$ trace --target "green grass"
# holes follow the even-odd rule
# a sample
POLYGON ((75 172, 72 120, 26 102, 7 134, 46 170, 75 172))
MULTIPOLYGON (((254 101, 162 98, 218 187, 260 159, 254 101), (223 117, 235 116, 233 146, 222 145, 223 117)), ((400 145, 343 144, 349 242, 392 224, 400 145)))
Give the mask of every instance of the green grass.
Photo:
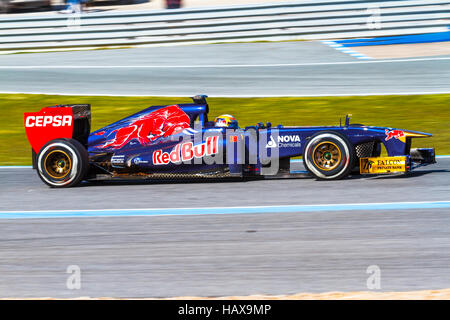
MULTIPOLYGON (((287 98, 209 98, 210 112, 210 119, 220 114, 227 113, 233 114, 238 120, 241 126, 252 125, 259 121, 287 125, 339 125, 339 118, 344 119, 347 113, 353 114, 352 122, 370 125, 388 126, 432 133, 435 137, 427 139, 415 139, 414 146, 421 147, 435 147, 437 154, 450 154, 450 94, 434 95, 347 97, 287 98)), ((57 104, 90 103, 92 107, 92 131, 104 126, 151 105, 160 105, 191 102, 190 98, 140 97, 65 96, 14 94, 0 94, 0 165, 31 165, 30 149, 23 125, 23 113, 38 111, 43 107, 57 104)))

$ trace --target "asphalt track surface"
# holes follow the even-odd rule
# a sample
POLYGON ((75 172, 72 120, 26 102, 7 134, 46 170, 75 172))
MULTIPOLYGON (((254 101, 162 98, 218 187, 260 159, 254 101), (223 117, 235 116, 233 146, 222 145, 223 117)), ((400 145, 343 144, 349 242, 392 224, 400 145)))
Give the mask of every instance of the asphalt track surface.
POLYGON ((448 93, 450 81, 450 56, 364 61, 334 49, 320 42, 279 42, 275 43, 244 43, 199 45, 172 47, 156 47, 110 50, 17 54, 0 56, 0 92, 8 92, 113 95, 137 95, 190 96, 200 93, 216 96, 304 96, 429 93, 448 93))
MULTIPOLYGON (((45 214, 67 210, 141 209, 152 208, 183 208, 240 207, 279 206, 281 212, 255 213, 106 217, 11 219, 0 214, 0 297, 72 297, 89 296, 136 297, 211 296, 339 291, 367 291, 367 268, 373 264, 381 268, 381 291, 450 288, 450 239, 449 235, 450 209, 413 208, 379 210, 379 206, 366 204, 406 202, 410 203, 450 201, 450 159, 439 159, 439 163, 407 176, 352 178, 341 181, 321 182, 310 178, 241 182, 237 181, 198 183, 86 183, 75 189, 56 190, 46 187, 31 169, 0 169, 0 212, 36 210, 45 214), (69 275, 66 271, 71 264, 81 267, 81 290, 70 290, 65 286, 69 275), (330 205, 330 210, 288 212, 283 209, 283 205, 330 205), (364 204, 364 210, 331 210, 339 204, 364 204)), ((450 57, 440 57, 372 62, 362 61, 317 42, 231 44, 29 54, 0 56, 0 92, 188 96, 201 92, 212 96, 319 95, 448 92, 450 57)))
MULTIPOLYGON (((128 217, 17 219, 0 219, 0 297, 71 297, 90 296, 137 297, 210 296, 260 294, 285 294, 301 292, 367 291, 368 267, 375 264, 381 271, 381 291, 395 291, 449 288, 450 284, 450 209, 372 210, 366 206, 366 210, 237 214, 213 214, 128 217), (78 265, 81 269, 81 290, 66 289, 68 265, 78 265)), ((223 207, 242 206, 401 202, 450 201, 450 158, 441 158, 436 165, 421 168, 408 176, 356 177, 340 181, 317 181, 311 178, 241 182, 178 183, 86 184, 78 188, 57 190, 46 187, 31 169, 0 169, 0 211, 86 209, 169 208, 223 207)), ((300 163, 295 163, 296 169, 302 170, 300 163)))

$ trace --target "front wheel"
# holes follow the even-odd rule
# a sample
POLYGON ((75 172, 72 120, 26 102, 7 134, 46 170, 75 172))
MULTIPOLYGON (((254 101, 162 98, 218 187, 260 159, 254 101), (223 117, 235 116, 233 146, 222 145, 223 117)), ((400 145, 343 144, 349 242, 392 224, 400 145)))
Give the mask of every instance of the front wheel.
POLYGON ((335 180, 344 178, 351 172, 355 156, 354 153, 354 148, 350 141, 342 134, 335 132, 319 132, 310 138, 306 146, 303 156, 303 160, 305 168, 318 179, 329 180, 335 180))
POLYGON ((87 150, 85 148, 80 142, 72 139, 55 139, 44 145, 37 155, 37 168, 38 174, 42 181, 51 187, 71 187, 77 185, 86 175, 88 170, 89 162, 87 150))

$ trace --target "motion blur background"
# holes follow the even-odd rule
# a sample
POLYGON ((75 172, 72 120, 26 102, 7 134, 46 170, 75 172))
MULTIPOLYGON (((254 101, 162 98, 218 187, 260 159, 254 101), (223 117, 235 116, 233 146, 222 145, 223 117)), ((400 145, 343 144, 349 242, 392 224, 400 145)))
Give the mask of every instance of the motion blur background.
MULTIPOLYGON (((374 265, 381 267, 383 291, 450 288, 448 208, 419 208, 417 203, 449 202, 450 186, 450 41, 450 0, 400 0, 378 1, 354 0, 248 0, 118 1, 96 0, 85 2, 69 1, 0 0, 0 227, 0 297, 41 297, 113 296, 118 297, 170 297, 184 295, 208 296, 366 290, 367 266, 374 265), (225 113, 233 114, 242 126, 268 121, 288 125, 335 125, 348 113, 353 114, 353 122, 431 132, 432 139, 416 139, 414 147, 436 147, 438 164, 407 177, 354 178, 343 181, 320 182, 306 179, 260 182, 106 185, 90 185, 68 190, 52 190, 43 185, 30 168, 32 154, 23 129, 23 113, 54 104, 87 103, 92 104, 92 131, 146 107, 191 101, 187 97, 202 93, 209 95, 211 117, 225 113), (225 207, 255 208, 261 206, 280 206, 279 213, 150 217, 50 219, 52 213, 68 210, 225 207), (324 209, 319 212, 284 212, 282 206, 333 205, 360 203, 362 210, 324 209), (70 265, 79 265, 85 276, 81 290, 67 290, 65 269, 70 265), (402 209, 380 210, 370 204, 388 201, 414 203, 402 209), (33 211, 49 216, 45 219, 8 219, 9 213, 33 211)), ((298 160, 294 165, 300 170, 304 169, 298 160)))

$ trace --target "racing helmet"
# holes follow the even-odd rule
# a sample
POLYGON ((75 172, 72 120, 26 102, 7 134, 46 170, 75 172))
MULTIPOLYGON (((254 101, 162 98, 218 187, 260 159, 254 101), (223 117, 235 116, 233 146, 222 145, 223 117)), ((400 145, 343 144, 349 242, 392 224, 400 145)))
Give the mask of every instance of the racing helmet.
POLYGON ((223 115, 221 115, 215 118, 214 123, 215 123, 215 127, 223 127, 227 128, 238 129, 238 123, 236 119, 231 115, 227 114, 223 115))

